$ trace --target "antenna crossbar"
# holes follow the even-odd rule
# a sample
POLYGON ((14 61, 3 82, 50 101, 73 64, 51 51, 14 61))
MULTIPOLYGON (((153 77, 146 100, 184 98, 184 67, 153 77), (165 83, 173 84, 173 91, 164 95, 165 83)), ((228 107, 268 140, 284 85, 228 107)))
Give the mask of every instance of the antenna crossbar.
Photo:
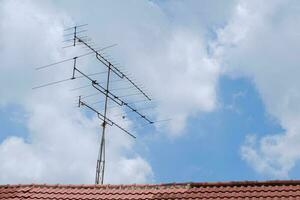
MULTIPOLYGON (((54 63, 49 64, 35 68, 36 70, 40 70, 46 68, 56 65, 69 61, 74 60, 74 58, 79 58, 90 55, 94 54, 94 52, 90 52, 76 56, 72 58, 65 59, 54 63)), ((101 48, 97 50, 99 52, 112 47, 116 46, 118 44, 115 44, 107 46, 101 48)), ((73 46, 72 44, 71 46, 73 46)))
POLYGON ((72 26, 74 27, 69 27, 63 30, 66 31, 71 30, 75 28, 83 27, 89 25, 87 24, 79 24, 81 25, 72 26))
MULTIPOLYGON (((80 73, 80 74, 88 79, 92 82, 92 86, 97 90, 103 94, 108 96, 107 97, 116 103, 120 106, 125 106, 131 110, 131 111, 136 113, 137 114, 142 118, 146 120, 146 121, 151 124, 154 122, 149 119, 143 114, 139 112, 136 108, 132 107, 129 103, 126 102, 116 95, 111 92, 107 90, 100 84, 95 80, 94 80, 89 76, 84 73, 76 67, 74 65, 74 71, 76 71, 80 73)), ((73 77, 75 78, 74 75, 73 77)))
POLYGON ((100 120, 101 120, 105 123, 111 126, 115 126, 117 127, 126 133, 130 136, 134 138, 136 138, 136 136, 135 136, 128 131, 124 128, 119 125, 110 119, 106 117, 105 121, 104 119, 104 115, 99 112, 91 106, 81 100, 81 98, 79 98, 79 104, 80 106, 84 106, 88 108, 92 111, 96 113, 100 120))

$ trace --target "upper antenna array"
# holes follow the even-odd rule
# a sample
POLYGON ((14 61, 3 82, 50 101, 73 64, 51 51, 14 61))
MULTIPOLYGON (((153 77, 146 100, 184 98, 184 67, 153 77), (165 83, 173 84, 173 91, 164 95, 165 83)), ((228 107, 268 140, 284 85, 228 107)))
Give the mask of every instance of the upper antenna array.
MULTIPOLYGON (((138 103, 149 102, 152 100, 148 94, 136 83, 122 70, 114 63, 108 57, 104 51, 115 46, 115 44, 100 48, 96 48, 89 37, 81 34, 88 32, 85 28, 88 24, 82 24, 71 27, 64 30, 66 38, 65 43, 68 44, 62 48, 76 47, 80 46, 85 48, 89 52, 79 55, 50 64, 38 67, 36 70, 42 70, 63 63, 72 61, 72 73, 70 78, 65 79, 44 84, 33 88, 36 89, 69 81, 81 78, 89 82, 89 84, 72 89, 72 91, 76 90, 80 90, 84 88, 92 88, 98 93, 84 96, 80 95, 78 99, 78 107, 85 107, 96 114, 101 122, 102 132, 100 143, 100 148, 98 154, 95 182, 97 184, 103 184, 105 167, 105 133, 107 125, 116 127, 135 139, 135 136, 108 116, 108 109, 110 108, 123 107, 128 109, 128 113, 135 113, 137 117, 143 120, 150 125, 164 120, 153 121, 145 114, 139 111, 148 109, 153 107, 140 108, 139 110, 136 106, 138 103), (89 55, 95 55, 97 61, 98 61, 105 66, 105 71, 94 73, 85 73, 78 65, 78 59, 89 55), (87 103, 86 98, 100 94, 101 94, 104 99, 93 103, 87 103), (110 84, 118 81, 130 86, 118 88, 112 88, 110 84), (128 89, 137 91, 135 92, 137 93, 121 95, 116 92, 122 90, 128 91, 128 89), (104 102, 104 108, 100 111, 90 105, 104 102), (131 102, 128 99, 129 96, 136 96, 138 95, 144 98, 142 99, 138 99, 131 102), (100 81, 93 77, 102 74, 107 76, 100 81), (110 101, 115 105, 109 106, 110 101), (115 75, 113 80, 111 75, 115 75)), ((123 119, 125 118, 124 114, 121 114, 123 119)))

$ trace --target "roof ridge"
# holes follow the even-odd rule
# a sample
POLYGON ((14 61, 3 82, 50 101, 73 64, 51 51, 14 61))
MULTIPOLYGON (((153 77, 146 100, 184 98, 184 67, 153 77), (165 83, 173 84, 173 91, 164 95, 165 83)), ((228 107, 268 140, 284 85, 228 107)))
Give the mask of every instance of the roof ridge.
POLYGON ((273 186, 292 185, 300 185, 300 180, 275 180, 257 181, 249 181, 245 180, 247 181, 233 181, 215 182, 194 182, 190 183, 191 185, 191 187, 210 187, 217 186, 215 187, 234 186, 264 186, 262 185, 269 186, 273 186))
POLYGON ((143 188, 187 188, 208 187, 212 187, 241 186, 263 186, 261 185, 269 186, 273 186, 278 185, 276 186, 287 185, 300 185, 300 180, 269 180, 265 181, 235 181, 213 182, 186 182, 176 183, 178 182, 168 183, 134 184, 106 184, 102 185, 90 184, 48 184, 44 183, 38 184, 40 183, 22 184, 10 184, 0 185, 0 187, 52 187, 65 188, 63 187, 72 188, 105 188, 110 189, 114 188, 118 189, 127 188, 134 188, 132 189, 143 188))
POLYGON ((134 188, 132 189, 141 188, 160 188, 164 187, 169 188, 180 188, 187 187, 191 184, 187 183, 170 183, 150 184, 106 184, 102 185, 92 184, 46 184, 32 183, 30 184, 8 184, 0 185, 0 188, 3 187, 48 187, 53 188, 51 187, 60 188, 66 188, 64 187, 71 188, 106 188, 110 189, 114 188, 118 189, 127 188, 134 188))

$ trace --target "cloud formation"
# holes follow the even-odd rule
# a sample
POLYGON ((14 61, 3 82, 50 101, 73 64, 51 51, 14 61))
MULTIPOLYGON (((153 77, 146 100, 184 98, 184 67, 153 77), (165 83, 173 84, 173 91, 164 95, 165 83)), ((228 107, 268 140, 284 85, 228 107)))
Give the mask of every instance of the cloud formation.
MULTIPOLYGON (((151 1, 134 1, 134 7, 130 3, 119 1, 117 4, 113 1, 102 3, 95 1, 84 6, 90 12, 82 12, 80 1, 72 5, 72 9, 68 10, 72 16, 77 16, 81 15, 80 19, 86 19, 89 23, 89 27, 95 27, 92 34, 98 44, 106 44, 108 40, 119 44, 113 53, 121 64, 125 66, 128 71, 133 73, 135 77, 142 81, 145 86, 152 95, 154 99, 158 101, 155 114, 158 119, 173 118, 167 125, 168 129, 166 132, 171 135, 179 135, 183 133, 188 118, 198 113, 210 111, 216 109, 216 89, 220 72, 220 68, 216 60, 212 58, 207 50, 208 43, 205 39, 206 32, 204 23, 200 23, 197 27, 192 24, 188 25, 183 22, 174 23, 172 16, 179 18, 183 16, 178 10, 177 2, 167 2, 165 7, 170 8, 176 11, 171 17, 168 11, 167 11, 151 1), (114 13, 109 11, 114 9, 114 13)), ((179 9, 189 9, 193 6, 190 2, 179 9)), ((202 10, 208 9, 215 10, 213 6, 208 6, 202 10)))
MULTIPOLYGON (((65 51, 60 49, 61 45, 64 24, 72 24, 74 20, 79 23, 83 20, 89 23, 91 31, 90 36, 99 44, 105 46, 109 42, 118 42, 121 51, 112 52, 127 68, 143 81, 144 85, 150 90, 157 101, 157 107, 152 114, 157 119, 170 117, 174 119, 167 125, 166 134, 173 135, 178 135, 182 134, 188 118, 200 112, 207 112, 216 108, 216 87, 220 70, 216 61, 209 56, 207 49, 207 44, 203 38, 204 33, 200 31, 195 32, 184 26, 180 27, 174 25, 160 7, 149 1, 137 1, 133 7, 130 3, 120 1, 116 4, 110 1, 100 6, 98 1, 86 5, 86 12, 84 12, 80 1, 72 3, 72 7, 62 5, 66 2, 61 2, 55 5, 50 2, 28 1, 24 2, 14 1, 2 1, 0 24, 0 30, 3 34, 0 39, 1 58, 5 64, 1 66, 1 85, 9 83, 11 88, 4 87, 0 88, 2 106, 13 104, 22 106, 26 112, 27 117, 24 125, 28 130, 28 136, 24 138, 12 136, 5 139, 0 145, 0 179, 2 183, 30 182, 67 183, 93 183, 95 161, 98 145, 99 120, 73 108, 74 97, 76 94, 68 92, 71 87, 81 86, 81 81, 70 84, 63 84, 59 87, 52 87, 37 91, 32 91, 31 87, 37 84, 63 79, 70 76, 70 66, 66 64, 61 65, 57 68, 37 73, 33 71, 32 67, 57 61, 78 53, 77 50, 65 51), (80 16, 78 20, 75 16, 80 16)), ((127 182, 146 182, 153 181, 154 177, 150 164, 135 151, 133 141, 118 130, 112 128, 108 137, 107 174, 107 182, 114 183, 127 182)), ((83 60, 80 66, 91 64, 84 69, 98 70, 93 63, 83 60)), ((130 130, 132 126, 131 121, 126 121, 121 125, 130 130)))
MULTIPOLYGON (((11 87, 0 87, 0 106, 15 104, 21 106, 26 112, 25 126, 28 130, 28 136, 23 138, 12 136, 5 139, 0 145, 0 170, 5 173, 0 174, 0 181, 4 183, 13 182, 72 182, 89 183, 93 181, 95 161, 98 145, 99 120, 69 105, 77 94, 68 92, 70 88, 82 85, 80 81, 34 92, 30 89, 35 84, 63 79, 71 73, 69 65, 62 65, 56 70, 43 71, 37 75, 31 67, 56 61, 78 53, 78 49, 67 51, 60 49, 64 25, 89 22, 90 35, 101 47, 117 42, 119 47, 109 52, 142 82, 151 91, 157 106, 151 114, 156 119, 172 118, 173 120, 165 124, 164 132, 170 136, 180 136, 184 131, 188 119, 203 112, 211 112, 217 108, 217 92, 218 78, 224 73, 245 76, 252 80, 260 95, 269 115, 277 121, 285 131, 279 134, 271 134, 261 137, 254 134, 247 137, 241 147, 241 157, 260 173, 272 177, 287 177, 300 158, 298 143, 300 139, 300 127, 298 123, 300 117, 299 102, 299 57, 297 53, 300 49, 298 29, 300 3, 294 0, 284 1, 235 0, 225 4, 205 3, 197 1, 186 1, 185 5, 178 1, 168 1, 158 4, 152 1, 134 1, 134 5, 124 1, 89 2, 82 10, 82 1, 64 1, 54 4, 50 1, 5 1, 1 2, 0 23, 0 57, 2 61, 0 79, 0 85, 7 85, 11 87)), ((111 129, 108 141, 108 182, 114 183, 127 182, 147 182, 155 179, 150 164, 136 152, 133 141, 115 129, 111 129)), ((87 60, 80 61, 80 66, 87 70, 101 70, 96 64, 87 60)), ((123 126, 133 131, 132 120, 122 122, 123 126)))
MULTIPOLYGON (((1 67, 1 85, 10 85, 10 87, 1 87, 0 92, 2 97, 1 102, 2 106, 13 104, 22 106, 26 112, 25 126, 28 130, 28 135, 24 138, 12 136, 5 139, 0 145, 0 183, 27 183, 36 182, 59 183, 92 183, 94 179, 95 166, 99 142, 98 134, 100 123, 96 117, 88 117, 75 108, 74 95, 69 91, 70 85, 66 84, 59 87, 50 87, 44 90, 36 91, 30 90, 34 85, 67 77, 69 73, 68 65, 59 66, 59 70, 46 71, 38 74, 34 72, 33 67, 45 63, 61 59, 66 53, 60 49, 64 24, 71 21, 67 15, 55 12, 53 7, 44 3, 33 1, 20 2, 16 1, 1 1, 1 38, 1 58, 4 63, 1 67)), ((152 170, 148 162, 134 151, 133 141, 115 128, 108 129, 110 134, 107 140, 107 161, 106 182, 116 183, 125 182, 140 182, 151 181, 153 177, 152 170)), ((130 130, 130 122, 121 124, 126 128, 130 130)), ((73 87, 81 83, 74 82, 73 87)))
POLYGON ((300 49, 299 36, 299 29, 297 25, 300 19, 299 9, 300 5, 298 1, 246 1, 242 0, 238 2, 231 18, 226 26, 218 31, 218 40, 214 47, 216 56, 222 59, 228 73, 238 73, 251 78, 258 90, 270 116, 276 119, 285 131, 280 134, 271 134, 260 138, 252 135, 247 138, 241 149, 242 158, 246 160, 254 169, 260 173, 265 174, 271 177, 284 178, 288 177, 289 172, 293 168, 300 158, 299 149, 297 144, 300 139, 300 127, 298 122, 300 117, 299 75, 299 68, 298 64, 300 59, 297 53, 300 49))

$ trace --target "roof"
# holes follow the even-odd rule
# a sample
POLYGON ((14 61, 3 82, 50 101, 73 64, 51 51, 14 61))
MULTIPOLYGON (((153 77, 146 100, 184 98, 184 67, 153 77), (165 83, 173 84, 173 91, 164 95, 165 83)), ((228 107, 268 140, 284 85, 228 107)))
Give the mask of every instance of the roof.
POLYGON ((221 199, 228 200, 249 199, 254 200, 258 199, 262 200, 267 199, 300 199, 300 180, 287 180, 283 181, 263 181, 259 182, 255 181, 227 182, 190 183, 149 184, 117 185, 59 185, 40 184, 18 185, 0 185, 0 200, 7 199, 23 199, 34 200, 43 199, 54 200, 59 199, 64 200, 79 199, 83 200, 102 199, 129 199, 201 199, 221 199))

